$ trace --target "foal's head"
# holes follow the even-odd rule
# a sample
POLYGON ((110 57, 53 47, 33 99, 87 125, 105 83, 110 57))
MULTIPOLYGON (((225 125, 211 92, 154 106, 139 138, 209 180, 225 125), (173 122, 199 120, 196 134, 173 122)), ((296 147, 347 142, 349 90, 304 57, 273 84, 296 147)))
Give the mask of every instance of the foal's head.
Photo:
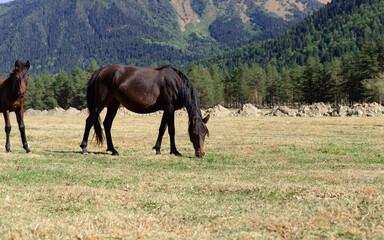
POLYGON ((203 157, 205 154, 204 150, 204 146, 205 136, 210 134, 209 133, 207 126, 206 128, 206 123, 207 123, 210 117, 210 115, 209 115, 203 119, 199 118, 197 118, 195 114, 190 121, 189 124, 188 133, 189 131, 190 140, 193 144, 195 151, 195 155, 198 157, 203 157))
POLYGON ((23 98, 25 96, 27 88, 27 85, 29 77, 28 71, 30 67, 30 63, 28 60, 25 64, 17 60, 15 63, 14 69, 10 76, 11 79, 15 85, 16 90, 17 88, 18 96, 19 98, 23 98))

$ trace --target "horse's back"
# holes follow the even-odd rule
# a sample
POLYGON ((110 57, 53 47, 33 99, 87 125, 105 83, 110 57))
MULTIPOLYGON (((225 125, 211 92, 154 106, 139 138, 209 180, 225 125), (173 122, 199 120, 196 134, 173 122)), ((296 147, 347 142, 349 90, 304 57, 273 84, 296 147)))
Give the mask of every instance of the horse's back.
POLYGON ((119 65, 111 65, 101 69, 98 77, 99 85, 102 87, 99 87, 100 94, 106 93, 103 91, 110 91, 111 95, 129 110, 140 113, 148 113, 160 110, 163 110, 165 105, 170 103, 176 96, 178 92, 179 81, 173 70, 169 68, 154 68, 119 65))

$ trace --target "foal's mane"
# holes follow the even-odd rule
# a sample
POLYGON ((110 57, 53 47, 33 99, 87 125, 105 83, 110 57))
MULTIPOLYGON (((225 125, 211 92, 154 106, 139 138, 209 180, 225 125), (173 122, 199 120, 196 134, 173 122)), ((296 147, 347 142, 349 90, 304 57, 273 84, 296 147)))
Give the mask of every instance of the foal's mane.
POLYGON ((8 77, 2 79, 4 80, 1 82, 8 84, 7 86, 12 87, 10 86, 14 86, 14 81, 11 80, 16 76, 17 72, 16 69, 14 69, 9 73, 8 77))
POLYGON ((16 69, 13 69, 10 73, 7 79, 9 79, 13 78, 16 74, 17 70, 16 72, 16 69))

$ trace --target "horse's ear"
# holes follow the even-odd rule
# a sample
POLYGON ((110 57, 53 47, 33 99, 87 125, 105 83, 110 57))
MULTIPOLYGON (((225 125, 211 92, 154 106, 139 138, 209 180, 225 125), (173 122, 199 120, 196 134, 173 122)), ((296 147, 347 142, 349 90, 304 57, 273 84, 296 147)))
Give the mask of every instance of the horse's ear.
POLYGON ((17 59, 15 63, 15 70, 18 71, 20 67, 20 63, 17 59))
POLYGON ((25 65, 25 66, 27 70, 28 71, 30 67, 30 61, 28 60, 25 65))
POLYGON ((203 121, 206 125, 207 123, 210 118, 210 114, 208 114, 203 120, 203 121))

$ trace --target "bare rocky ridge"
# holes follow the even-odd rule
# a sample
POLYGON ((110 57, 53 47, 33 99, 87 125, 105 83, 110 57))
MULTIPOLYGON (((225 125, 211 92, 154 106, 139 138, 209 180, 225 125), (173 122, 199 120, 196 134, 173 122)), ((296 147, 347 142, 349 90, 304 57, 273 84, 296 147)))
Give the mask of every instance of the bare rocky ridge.
MULTIPOLYGON (((259 6, 266 11, 286 20, 294 16, 294 9, 301 11, 305 11, 307 4, 300 1, 294 0, 253 0, 252 4, 259 6)), ((197 13, 193 11, 191 4, 191 0, 171 0, 172 4, 177 11, 179 16, 179 22, 181 31, 184 32, 186 28, 186 25, 192 22, 195 22, 199 23, 201 19, 197 13)), ((248 5, 250 3, 243 0, 238 0, 235 6, 237 12, 238 11, 243 23, 249 22, 250 18, 247 14, 248 5)), ((225 0, 215 4, 212 0, 207 1, 208 17, 219 13, 222 11, 223 5, 227 4, 231 1, 225 0)), ((316 0, 324 5, 332 0, 316 0)))

